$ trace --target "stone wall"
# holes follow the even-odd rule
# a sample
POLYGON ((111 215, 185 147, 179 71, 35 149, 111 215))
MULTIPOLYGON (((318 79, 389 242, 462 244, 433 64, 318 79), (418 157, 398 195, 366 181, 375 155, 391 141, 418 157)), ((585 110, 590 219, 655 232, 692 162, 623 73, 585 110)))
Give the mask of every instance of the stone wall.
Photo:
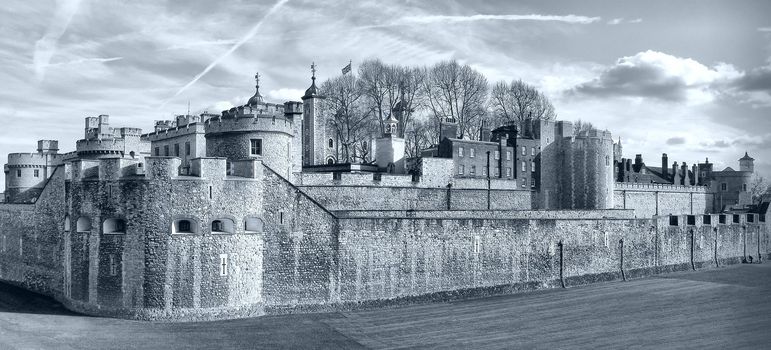
POLYGON ((650 217, 657 215, 682 214, 680 213, 697 214, 710 213, 714 211, 713 204, 714 193, 706 192, 706 188, 702 187, 650 184, 620 183, 615 183, 614 194, 615 209, 634 209, 638 217, 650 217))

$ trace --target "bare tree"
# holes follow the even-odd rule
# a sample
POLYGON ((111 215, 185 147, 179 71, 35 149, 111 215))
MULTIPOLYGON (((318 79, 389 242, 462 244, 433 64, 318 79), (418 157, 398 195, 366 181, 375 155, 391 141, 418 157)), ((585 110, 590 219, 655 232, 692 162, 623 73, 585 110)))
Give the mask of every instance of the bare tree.
POLYGON ((407 126, 405 133, 405 150, 407 158, 418 157, 424 149, 428 148, 432 145, 433 135, 433 130, 430 120, 418 119, 412 119, 407 126))
POLYGON ((456 61, 444 61, 436 64, 429 69, 423 85, 426 96, 426 104, 432 113, 435 120, 435 140, 438 141, 439 135, 438 130, 439 120, 444 117, 455 119, 458 125, 459 137, 469 137, 476 132, 475 127, 477 123, 485 114, 485 105, 487 100, 488 86, 487 80, 484 76, 467 65, 461 65, 456 61))
POLYGON ((378 122, 380 134, 385 131, 385 122, 397 108, 401 113, 396 117, 399 121, 398 136, 404 137, 404 131, 413 113, 419 106, 422 100, 423 93, 422 84, 425 77, 425 69, 384 64, 379 60, 369 60, 362 63, 359 68, 359 74, 363 91, 366 98, 366 105, 372 111, 378 122))
POLYGON ((762 202, 764 195, 768 193, 771 188, 771 183, 766 179, 758 174, 756 173, 751 182, 749 187, 749 191, 752 197, 753 204, 759 204, 762 202))
POLYGON ((360 141, 364 139, 369 132, 372 120, 369 111, 363 105, 362 101, 363 91, 359 79, 351 73, 333 78, 322 83, 320 87, 320 93, 326 96, 321 105, 320 112, 324 115, 328 116, 327 121, 333 129, 337 136, 341 147, 341 161, 346 162, 355 162, 357 158, 357 151, 360 146, 360 141))
POLYGON ((533 86, 526 83, 521 80, 516 80, 508 84, 502 81, 495 84, 491 90, 490 103, 493 112, 501 123, 508 122, 513 122, 521 126, 526 119, 539 120, 554 120, 556 116, 554 107, 548 98, 533 86))
POLYGON ((573 132, 574 136, 576 136, 583 132, 587 132, 595 128, 593 124, 589 122, 578 119, 574 125, 573 132))

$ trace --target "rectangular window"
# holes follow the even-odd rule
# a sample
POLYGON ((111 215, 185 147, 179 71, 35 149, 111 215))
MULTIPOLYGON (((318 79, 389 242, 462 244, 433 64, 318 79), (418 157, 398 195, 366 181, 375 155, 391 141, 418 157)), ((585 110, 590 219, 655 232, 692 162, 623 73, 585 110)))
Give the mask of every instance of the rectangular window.
POLYGON ((521 164, 521 170, 522 172, 526 172, 527 168, 526 166, 526 162, 524 161, 522 161, 521 164))
POLYGON ((506 170, 506 175, 507 177, 511 177, 512 172, 511 171, 511 167, 507 167, 506 170))
POLYGON ((464 165, 459 165, 458 169, 458 173, 459 175, 463 175, 465 170, 465 169, 464 165))
POLYGON ((476 174, 476 166, 474 165, 472 165, 470 171, 470 175, 473 176, 476 174))
MULTIPOLYGON (((743 184, 742 187, 742 191, 746 192, 747 190, 747 184, 743 184)), ((36 176, 37 178, 37 175, 36 176)))
POLYGON ((219 255, 220 259, 219 268, 220 272, 220 276, 227 276, 228 274, 228 255, 226 254, 221 254, 219 255))
POLYGON ((109 262, 110 276, 116 276, 117 274, 117 265, 116 263, 114 254, 110 254, 109 257, 109 262))
POLYGON ((524 155, 522 156, 526 155, 526 146, 522 146, 521 149, 521 155, 524 155))
POLYGON ((155 147, 155 156, 160 156, 160 147, 155 147))
POLYGON ((482 167, 482 176, 487 176, 487 171, 486 167, 482 167))
POLYGON ((279 213, 279 221, 280 225, 283 225, 284 223, 284 213, 285 212, 281 211, 279 213))
POLYGON ((169 145, 165 145, 164 148, 164 156, 169 156, 170 154, 169 149, 169 145))
POLYGON ((463 147, 458 147, 458 155, 459 157, 463 157, 463 147))
POLYGON ((499 160, 500 158, 500 151, 496 150, 494 154, 494 158, 495 160, 499 160))
POLYGON ((531 147, 531 156, 535 156, 535 147, 531 147))
POLYGON ((706 225, 711 225, 711 215, 703 215, 703 224, 706 225))
POLYGON ((17 177, 21 177, 22 175, 21 176, 21 172, 22 174, 21 169, 17 169, 16 174, 17 177))
POLYGON ((176 157, 177 155, 177 158, 180 154, 180 148, 178 143, 176 144, 174 144, 174 153, 176 157))
POLYGON ((536 187, 536 183, 535 178, 531 178, 531 187, 534 188, 536 187))
POLYGON ((500 169, 497 167, 495 167, 494 171, 494 175, 495 177, 499 177, 500 175, 500 169))
POLYGON ((527 179, 523 178, 522 179, 521 187, 524 188, 526 187, 526 180, 527 179))
POLYGON ((727 189, 727 183, 721 183, 721 191, 726 191, 727 189))
POLYGON ((187 156, 191 155, 191 149, 190 142, 186 142, 185 145, 185 155, 187 156))
MULTIPOLYGON (((37 169, 35 169, 33 173, 34 178, 35 177, 39 177, 39 170, 37 169)), ((746 188, 746 185, 745 186, 746 188)))
POLYGON ((469 157, 474 158, 475 156, 475 150, 474 148, 470 148, 469 153, 469 157))
POLYGON ((511 158, 511 151, 507 151, 506 153, 507 155, 506 160, 509 160, 510 162, 511 158))
POLYGON ((533 161, 530 162, 531 168, 531 172, 535 172, 536 170, 535 166, 535 162, 533 161))
POLYGON ((250 142, 250 154, 253 155, 262 155, 262 140, 260 139, 251 139, 250 142))

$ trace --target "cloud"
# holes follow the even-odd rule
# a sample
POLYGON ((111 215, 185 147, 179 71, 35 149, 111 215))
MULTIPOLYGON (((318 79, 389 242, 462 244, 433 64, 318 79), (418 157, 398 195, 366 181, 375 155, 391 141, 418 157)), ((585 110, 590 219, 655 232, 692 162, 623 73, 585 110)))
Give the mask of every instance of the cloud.
POLYGON ((175 50, 195 48, 208 46, 229 45, 233 45, 237 43, 237 40, 227 39, 221 40, 200 41, 196 42, 188 42, 180 44, 176 44, 169 47, 163 50, 175 50))
POLYGON ((53 63, 48 64, 48 67, 69 65, 86 63, 93 62, 102 63, 111 62, 124 59, 122 57, 110 57, 106 58, 87 58, 77 59, 69 61, 53 63))
POLYGON ((633 24, 640 23, 643 21, 641 18, 638 18, 630 20, 626 20, 623 18, 615 18, 610 20, 606 23, 609 25, 616 25, 620 24, 625 23, 633 24))
POLYGON ((303 95, 304 91, 300 89, 285 88, 281 88, 276 90, 270 90, 267 95, 270 98, 277 101, 299 101, 303 95))
POLYGON ((58 0, 54 15, 43 37, 35 43, 35 50, 33 56, 33 63, 36 79, 42 81, 45 75, 45 70, 57 49, 58 41, 67 29, 80 4, 80 0, 58 0))
POLYGON ((757 31, 762 32, 771 32, 771 27, 761 27, 757 28, 757 31))
POLYGON ((570 14, 568 15, 543 15, 539 14, 519 15, 479 15, 460 16, 438 15, 432 15, 410 16, 403 17, 388 25, 423 24, 434 24, 438 23, 442 24, 487 21, 540 21, 561 22, 575 24, 590 24, 601 20, 601 17, 590 17, 570 14))
POLYGON ((667 145, 681 145, 686 143, 686 139, 683 137, 674 137, 667 139, 666 142, 667 145))
POLYGON ((765 91, 771 93, 771 64, 766 66, 753 69, 736 80, 734 84, 738 88, 744 91, 765 91))
POLYGON ((162 105, 163 106, 172 99, 178 96, 194 84, 202 77, 210 71, 231 54, 257 34, 263 23, 284 5, 289 1, 287 0, 280 0, 272 6, 265 14, 260 21, 257 22, 246 35, 245 35, 228 50, 222 54, 213 61, 201 72, 197 75, 189 82, 175 93, 172 97, 165 101, 162 105))
POLYGON ((655 51, 649 50, 634 55, 620 58, 615 64, 602 70, 598 77, 592 80, 581 84, 574 88, 573 92, 597 96, 616 96, 645 97, 674 102, 687 102, 694 104, 712 101, 718 93, 716 86, 730 81, 742 75, 732 65, 721 63, 712 67, 708 67, 690 58, 682 58, 655 51))

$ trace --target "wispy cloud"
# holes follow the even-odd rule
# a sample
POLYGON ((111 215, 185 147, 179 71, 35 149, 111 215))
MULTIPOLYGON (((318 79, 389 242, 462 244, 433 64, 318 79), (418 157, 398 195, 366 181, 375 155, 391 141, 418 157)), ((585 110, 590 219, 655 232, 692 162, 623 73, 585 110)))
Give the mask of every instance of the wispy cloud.
POLYGON ((771 32, 771 27, 761 27, 757 28, 757 31, 762 32, 771 32))
POLYGON ((202 77, 214 68, 223 60, 256 35, 261 27, 265 20, 271 16, 284 5, 289 1, 287 0, 280 0, 276 3, 275 3, 257 24, 251 28, 251 30, 245 35, 228 50, 218 57, 212 62, 200 73, 194 77, 191 81, 181 88, 170 98, 164 102, 161 106, 162 107, 172 99, 178 96, 198 81, 202 77))
POLYGON ((616 25, 620 24, 623 20, 623 18, 614 18, 607 22, 607 24, 612 25, 616 25))
POLYGON ((606 23, 609 25, 616 25, 624 23, 634 24, 643 22, 642 18, 638 18, 629 20, 625 20, 625 18, 615 18, 610 20, 606 23))
POLYGON ((560 22, 576 24, 590 24, 601 20, 601 17, 591 17, 569 14, 571 15, 545 15, 539 14, 517 15, 512 14, 508 15, 487 15, 477 14, 479 15, 460 16, 438 15, 407 16, 399 19, 392 23, 384 26, 394 25, 417 24, 454 23, 472 22, 481 21, 541 21, 560 22))
POLYGON ((188 49, 192 48, 209 46, 228 45, 234 45, 239 41, 232 39, 224 39, 222 40, 201 41, 195 42, 191 42, 180 44, 173 45, 163 50, 173 50, 188 49))
POLYGON ((46 66, 52 67, 57 66, 63 66, 67 65, 87 63, 92 62, 103 63, 121 60, 124 58, 122 57, 110 57, 106 58, 85 58, 68 61, 62 62, 50 63, 46 66))
POLYGON ((35 50, 33 56, 33 63, 36 79, 41 82, 45 75, 45 70, 56 51, 59 38, 64 34, 80 4, 80 0, 58 0, 54 15, 49 24, 46 32, 43 37, 35 43, 35 50))

